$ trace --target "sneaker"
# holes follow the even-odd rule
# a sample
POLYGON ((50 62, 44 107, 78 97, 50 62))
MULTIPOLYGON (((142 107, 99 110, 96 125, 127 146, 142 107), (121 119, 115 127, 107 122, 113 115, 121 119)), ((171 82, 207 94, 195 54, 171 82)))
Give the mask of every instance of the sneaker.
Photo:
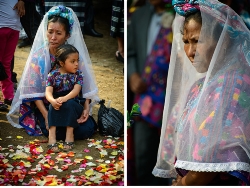
POLYGON ((4 99, 4 104, 7 105, 11 105, 13 99, 4 99))
POLYGON ((1 102, 0 103, 0 111, 8 111, 8 106, 5 104, 1 102))

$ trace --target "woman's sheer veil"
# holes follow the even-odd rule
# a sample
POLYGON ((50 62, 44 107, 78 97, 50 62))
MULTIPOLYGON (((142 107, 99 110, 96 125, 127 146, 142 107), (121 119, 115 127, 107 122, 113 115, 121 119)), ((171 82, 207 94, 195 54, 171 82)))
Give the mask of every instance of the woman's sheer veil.
MULTIPOLYGON (((23 73, 21 78, 16 92, 9 112, 7 116, 8 121, 15 127, 22 128, 19 124, 19 109, 23 99, 31 99, 37 97, 45 97, 45 83, 48 73, 51 68, 51 64, 49 51, 48 44, 48 40, 46 35, 48 22, 48 13, 53 10, 57 8, 57 6, 54 6, 45 14, 36 34, 31 50, 25 65, 23 73), (32 76, 29 71, 31 66, 34 68, 34 66, 39 65, 38 73, 41 79, 41 85, 31 86, 28 84, 32 82, 32 76)), ((92 66, 91 60, 81 31, 79 22, 77 16, 71 8, 65 7, 70 10, 72 14, 72 18, 74 22, 70 36, 66 42, 74 46, 78 49, 80 57, 79 66, 79 70, 83 71, 84 77, 84 84, 82 88, 82 97, 89 99, 91 99, 91 107, 99 101, 98 90, 95 77, 92 66)))
POLYGON ((197 49, 203 48, 203 51, 196 51, 195 61, 199 61, 207 56, 208 53, 213 53, 210 62, 207 72, 198 73, 184 52, 184 44, 182 40, 182 34, 184 17, 176 14, 173 26, 173 39, 169 71, 168 76, 161 134, 157 160, 153 173, 156 176, 165 178, 176 177, 176 168, 180 168, 188 170, 212 172, 240 170, 250 172, 250 167, 249 163, 250 155, 250 121, 248 111, 250 107, 240 108, 233 106, 237 99, 239 104, 240 97, 238 92, 246 94, 249 98, 245 97, 250 101, 250 81, 246 75, 250 75, 250 32, 239 15, 229 7, 216 0, 177 0, 180 2, 196 2, 199 6, 202 18, 202 26, 197 49), (193 103, 196 107, 193 116, 187 116, 185 117, 195 117, 191 119, 185 119, 180 122, 184 110, 188 104, 188 97, 191 87, 200 80, 202 80, 203 85, 193 103), (213 49, 209 48, 210 44, 214 44, 213 49), (231 84, 243 83, 240 86, 231 84), (234 152, 236 156, 232 156, 234 152))

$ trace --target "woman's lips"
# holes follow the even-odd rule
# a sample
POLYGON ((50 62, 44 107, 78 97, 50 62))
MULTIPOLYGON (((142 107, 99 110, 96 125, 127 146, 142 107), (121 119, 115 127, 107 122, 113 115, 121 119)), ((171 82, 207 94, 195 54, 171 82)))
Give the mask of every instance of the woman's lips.
POLYGON ((50 42, 51 45, 57 45, 57 43, 50 42))
POLYGON ((201 62, 199 61, 194 61, 196 62, 192 62, 192 65, 195 67, 200 66, 201 62))

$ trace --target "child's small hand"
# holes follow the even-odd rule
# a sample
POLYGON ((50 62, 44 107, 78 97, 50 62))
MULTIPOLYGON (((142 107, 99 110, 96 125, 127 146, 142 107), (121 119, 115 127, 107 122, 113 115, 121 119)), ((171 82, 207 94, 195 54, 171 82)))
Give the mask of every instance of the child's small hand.
POLYGON ((51 104, 55 110, 59 110, 59 109, 62 104, 62 103, 57 102, 57 99, 53 99, 55 100, 51 101, 51 104))
POLYGON ((61 104, 68 101, 67 100, 65 97, 60 97, 56 99, 57 102, 61 104))

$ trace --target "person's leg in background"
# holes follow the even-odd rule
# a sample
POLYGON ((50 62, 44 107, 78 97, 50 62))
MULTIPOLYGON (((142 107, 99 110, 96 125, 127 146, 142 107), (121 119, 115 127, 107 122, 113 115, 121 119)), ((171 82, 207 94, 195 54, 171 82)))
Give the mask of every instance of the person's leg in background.
POLYGON ((74 11, 78 18, 83 35, 84 34, 85 10, 86 2, 83 0, 78 0, 71 2, 73 1, 65 0, 44 0, 45 9, 45 13, 49 11, 53 6, 62 5, 70 8, 74 11))
POLYGON ((23 39, 23 40, 18 46, 19 48, 24 47, 30 45, 32 45, 38 28, 40 24, 42 16, 37 12, 36 7, 36 1, 34 0, 32 1, 25 1, 25 15, 20 18, 21 23, 24 30, 27 35, 28 39, 23 39))
POLYGON ((12 70, 14 70, 14 57, 15 59, 14 55, 11 61, 11 79, 14 85, 13 88, 14 86, 14 91, 16 91, 17 87, 17 82, 18 84, 17 79, 17 73, 16 73, 12 70))
POLYGON ((159 137, 158 133, 155 128, 150 128, 148 124, 146 122, 142 121, 136 121, 134 127, 135 156, 136 174, 137 185, 154 185, 152 181, 156 178, 152 175, 152 171, 156 163, 156 160, 159 142, 159 137))
POLYGON ((36 4, 37 10, 41 17, 43 17, 45 14, 45 7, 44 0, 36 0, 36 4))
POLYGON ((116 52, 116 59, 121 62, 124 62, 124 1, 122 0, 113 0, 112 6, 112 10, 111 25, 110 34, 112 37, 117 39, 118 46, 118 50, 116 52))
MULTIPOLYGON (((14 30, 9 28, 0 28, 0 39, 1 43, 0 48, 0 62, 2 62, 3 66, 5 69, 5 71, 8 76, 9 77, 4 80, 0 81, 1 84, 4 101, 4 103, 10 105, 13 99, 14 95, 14 90, 13 83, 11 79, 12 78, 11 63, 16 47, 19 37, 19 31, 14 30)), ((0 105, 1 107, 1 103, 0 105)))
POLYGON ((94 9, 93 5, 92 0, 85 0, 85 14, 84 31, 84 35, 89 35, 95 37, 103 37, 103 34, 99 33, 95 30, 94 23, 94 9))

